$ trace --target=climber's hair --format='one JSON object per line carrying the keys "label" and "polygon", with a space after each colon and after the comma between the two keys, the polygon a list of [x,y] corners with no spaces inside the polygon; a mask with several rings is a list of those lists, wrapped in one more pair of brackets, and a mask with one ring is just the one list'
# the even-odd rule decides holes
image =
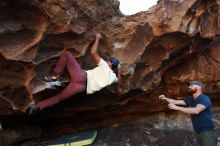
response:
{"label": "climber's hair", "polygon": [[106,61],[110,61],[112,64],[112,68],[113,72],[117,75],[115,76],[118,76],[118,68],[120,63],[118,59],[115,57],[111,56],[109,57],[104,57],[105,62]]}

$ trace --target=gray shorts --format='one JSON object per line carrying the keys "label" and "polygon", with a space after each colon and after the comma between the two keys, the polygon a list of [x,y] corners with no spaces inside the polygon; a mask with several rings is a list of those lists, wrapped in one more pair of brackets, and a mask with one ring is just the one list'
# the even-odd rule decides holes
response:
{"label": "gray shorts", "polygon": [[198,141],[200,145],[201,146],[217,146],[217,138],[216,134],[214,130],[209,130],[211,131],[205,131],[198,134],[197,135]]}

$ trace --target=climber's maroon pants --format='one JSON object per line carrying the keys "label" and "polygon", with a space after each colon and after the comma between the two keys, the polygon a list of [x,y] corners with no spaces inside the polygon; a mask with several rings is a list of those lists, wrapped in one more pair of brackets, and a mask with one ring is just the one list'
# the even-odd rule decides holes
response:
{"label": "climber's maroon pants", "polygon": [[66,67],[71,77],[70,82],[66,88],[58,94],[40,102],[37,105],[38,108],[42,109],[46,107],[51,106],[58,103],[63,100],[68,98],[78,93],[85,91],[86,89],[87,76],[85,71],[82,70],[80,66],[77,62],[75,58],[71,53],[67,51],[63,51],[60,56],[59,60],[54,69],[54,72],[58,74],[59,75],[61,75],[65,67]]}

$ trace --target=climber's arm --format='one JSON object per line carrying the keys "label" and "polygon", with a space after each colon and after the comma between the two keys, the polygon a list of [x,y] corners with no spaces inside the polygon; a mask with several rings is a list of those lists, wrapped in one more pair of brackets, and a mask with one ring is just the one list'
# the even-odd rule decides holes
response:
{"label": "climber's arm", "polygon": [[96,35],[96,39],[92,47],[91,52],[92,57],[95,61],[97,65],[100,61],[101,59],[101,58],[98,53],[97,49],[98,49],[99,42],[101,38],[101,36],[102,35],[98,34]]}

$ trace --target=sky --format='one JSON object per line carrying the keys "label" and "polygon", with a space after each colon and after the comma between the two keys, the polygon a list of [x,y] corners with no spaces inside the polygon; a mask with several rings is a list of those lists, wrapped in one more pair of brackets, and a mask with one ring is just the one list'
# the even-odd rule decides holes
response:
{"label": "sky", "polygon": [[119,0],[120,2],[120,9],[123,14],[127,15],[131,15],[141,11],[145,11],[149,9],[152,6],[157,4],[157,0]]}

